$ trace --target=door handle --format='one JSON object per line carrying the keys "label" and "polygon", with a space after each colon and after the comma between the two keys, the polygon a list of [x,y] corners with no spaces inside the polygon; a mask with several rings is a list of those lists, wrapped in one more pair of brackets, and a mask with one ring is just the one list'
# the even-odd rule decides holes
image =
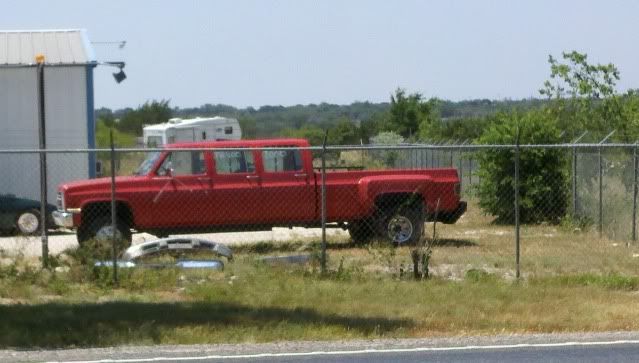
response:
{"label": "door handle", "polygon": [[295,176],[293,177],[300,178],[305,178],[309,175],[305,173],[297,173],[293,175]]}
{"label": "door handle", "polygon": [[247,175],[246,178],[248,180],[259,180],[260,178],[260,176],[254,175]]}

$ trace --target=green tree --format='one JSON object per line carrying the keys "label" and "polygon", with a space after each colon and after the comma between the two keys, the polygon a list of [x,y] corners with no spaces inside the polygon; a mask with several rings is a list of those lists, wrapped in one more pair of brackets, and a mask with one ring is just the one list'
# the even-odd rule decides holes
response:
{"label": "green tree", "polygon": [[563,63],[550,55],[548,59],[551,72],[549,80],[545,81],[544,86],[539,92],[550,100],[549,111],[558,119],[559,127],[575,136],[585,130],[601,134],[605,134],[614,129],[618,130],[617,135],[623,139],[632,138],[629,126],[629,121],[623,111],[623,98],[616,92],[616,82],[620,80],[620,72],[614,64],[590,64],[587,55],[576,51],[562,53]]}
{"label": "green tree", "polygon": [[255,139],[257,136],[257,125],[255,119],[249,116],[243,116],[238,119],[242,132],[242,139]]}
{"label": "green tree", "polygon": [[286,129],[282,130],[281,134],[283,137],[296,138],[300,138],[307,139],[311,145],[317,146],[322,145],[325,133],[323,129],[313,125],[306,125],[299,129]]}
{"label": "green tree", "polygon": [[[563,150],[546,148],[534,149],[521,149],[520,156],[520,220],[524,223],[537,223],[545,221],[553,223],[559,222],[566,212],[568,191],[567,186],[566,161]],[[497,222],[512,223],[514,219],[514,149],[495,149],[483,150],[479,156],[479,171],[480,183],[477,189],[480,207],[487,213],[496,217]],[[513,112],[508,114],[504,113],[497,116],[497,121],[487,128],[479,140],[482,144],[498,145],[515,144],[518,130],[521,144],[553,144],[561,141],[561,133],[555,118],[542,110],[533,110],[523,114]]]}
{"label": "green tree", "polygon": [[351,145],[360,143],[360,133],[358,127],[351,121],[347,117],[342,117],[338,119],[338,120],[336,125],[328,129],[327,143],[331,145]]}
{"label": "green tree", "polygon": [[438,100],[434,99],[424,100],[420,93],[415,93],[407,95],[405,90],[398,88],[393,96],[392,94],[389,113],[389,120],[384,126],[384,131],[393,131],[407,139],[413,139],[416,134],[429,136],[428,135],[436,125],[439,118],[437,111]]}
{"label": "green tree", "polygon": [[169,105],[170,100],[164,100],[158,101],[154,100],[152,101],[148,101],[134,110],[131,110],[125,113],[120,119],[116,126],[120,131],[141,135],[142,131],[143,125],[148,124],[154,124],[167,122],[172,116],[172,111]]}

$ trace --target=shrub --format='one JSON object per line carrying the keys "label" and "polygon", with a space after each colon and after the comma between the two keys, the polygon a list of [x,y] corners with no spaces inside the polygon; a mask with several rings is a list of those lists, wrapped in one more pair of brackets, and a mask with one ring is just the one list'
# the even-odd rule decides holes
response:
{"label": "shrub", "polygon": [[[568,189],[566,172],[567,160],[560,149],[527,148],[520,151],[520,219],[521,223],[534,223],[545,222],[558,223],[566,213]],[[480,181],[477,191],[481,208],[487,213],[496,217],[496,221],[502,223],[514,223],[514,160],[515,154],[514,149],[488,149],[479,154],[480,166],[479,171]],[[480,139],[481,144],[515,144],[518,127],[520,135],[520,144],[553,144],[561,141],[560,134],[556,120],[543,111],[534,110],[523,114],[515,113],[501,114],[491,126],[485,130]]]}
{"label": "shrub", "polygon": [[[385,131],[387,132],[382,132],[375,136],[371,138],[371,144],[381,146],[385,145],[392,146],[400,144],[404,142],[404,138],[400,135],[392,131]],[[401,159],[402,155],[400,150],[381,150],[371,152],[372,156],[384,162],[385,165],[389,167],[394,167],[397,160]]]}

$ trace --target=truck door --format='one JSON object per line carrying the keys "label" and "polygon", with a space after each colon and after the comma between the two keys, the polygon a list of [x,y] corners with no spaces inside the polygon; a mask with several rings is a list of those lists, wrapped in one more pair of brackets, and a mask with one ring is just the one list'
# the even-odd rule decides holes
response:
{"label": "truck door", "polygon": [[282,224],[298,222],[309,222],[316,219],[315,200],[315,188],[311,166],[305,165],[301,151],[296,148],[277,150],[260,150],[261,170],[259,203],[254,206],[262,211],[273,223]]}
{"label": "truck door", "polygon": [[217,150],[212,153],[215,172],[212,183],[213,213],[214,224],[221,225],[252,225],[267,224],[264,213],[256,208],[256,201],[260,199],[260,179],[256,169],[255,160],[255,150]]}
{"label": "truck door", "polygon": [[209,210],[211,206],[209,199],[211,197],[210,188],[211,179],[206,167],[205,154],[201,151],[171,151],[166,157],[163,162],[149,182],[148,189],[137,192],[138,198],[137,203],[144,212],[137,216],[142,225],[150,227],[174,228],[185,227],[198,227],[205,226],[211,223]]}

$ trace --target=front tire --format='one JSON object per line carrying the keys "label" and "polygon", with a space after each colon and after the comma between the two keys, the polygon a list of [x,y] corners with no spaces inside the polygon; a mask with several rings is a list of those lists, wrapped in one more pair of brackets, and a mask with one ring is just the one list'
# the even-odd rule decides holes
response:
{"label": "front tire", "polygon": [[15,226],[19,233],[23,235],[33,235],[37,233],[40,229],[40,225],[41,221],[40,212],[34,209],[21,212],[16,218]]}
{"label": "front tire", "polygon": [[[101,244],[111,243],[113,234],[111,216],[101,216],[94,219],[85,225],[84,223],[78,228],[77,235],[78,243],[82,246],[87,241],[92,239]],[[125,248],[131,245],[132,238],[130,227],[118,220],[116,223],[116,239],[121,248]]]}

